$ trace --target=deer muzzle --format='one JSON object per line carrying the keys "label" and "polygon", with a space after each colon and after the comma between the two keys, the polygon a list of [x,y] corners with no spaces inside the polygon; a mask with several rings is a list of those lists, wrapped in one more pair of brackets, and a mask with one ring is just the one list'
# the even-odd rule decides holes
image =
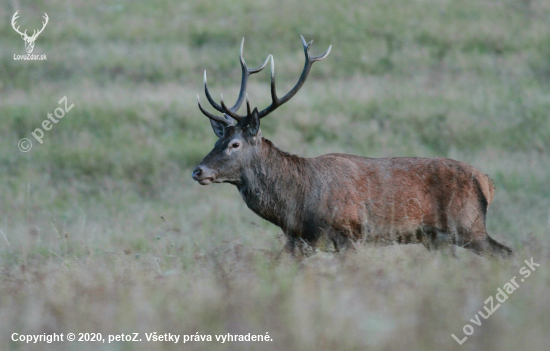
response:
{"label": "deer muzzle", "polygon": [[207,167],[200,165],[193,170],[192,175],[193,179],[198,182],[202,185],[208,185],[212,183],[215,179],[216,175],[214,171]]}

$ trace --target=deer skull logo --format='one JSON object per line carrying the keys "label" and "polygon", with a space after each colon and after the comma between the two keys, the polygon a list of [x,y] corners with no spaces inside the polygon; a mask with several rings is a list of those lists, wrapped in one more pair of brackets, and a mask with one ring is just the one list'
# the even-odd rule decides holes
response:
{"label": "deer skull logo", "polygon": [[18,11],[16,11],[16,12],[12,18],[11,24],[15,31],[20,34],[22,38],[25,42],[25,47],[26,51],[30,54],[33,50],[35,45],[35,41],[40,33],[43,31],[47,24],[49,19],[46,13],[43,17],[45,19],[45,23],[44,21],[42,29],[38,30],[34,30],[32,36],[28,36],[26,33],[27,29],[22,33],[19,29],[20,26],[16,27],[16,21],[18,17]]}

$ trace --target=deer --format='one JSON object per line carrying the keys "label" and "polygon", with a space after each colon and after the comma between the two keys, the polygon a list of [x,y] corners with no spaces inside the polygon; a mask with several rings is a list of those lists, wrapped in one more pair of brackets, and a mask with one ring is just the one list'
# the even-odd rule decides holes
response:
{"label": "deer", "polygon": [[16,27],[16,21],[18,18],[18,10],[13,16],[11,23],[13,28],[17,33],[21,35],[22,38],[25,42],[25,48],[28,54],[33,52],[35,44],[35,40],[36,40],[38,36],[45,28],[49,20],[48,14],[43,15],[44,20],[42,29],[33,31],[33,35],[29,36],[26,34],[27,30],[23,32],[19,31],[20,26]]}
{"label": "deer", "polygon": [[[279,98],[276,91],[273,55],[269,55],[262,65],[254,69],[249,69],[243,57],[244,37],[240,49],[240,61],[242,73],[240,91],[234,106],[228,107],[224,102],[222,94],[219,105],[210,95],[204,70],[204,92],[211,106],[223,115],[216,115],[204,109],[197,94],[198,109],[210,120],[211,127],[218,139],[213,148],[192,172],[192,178],[201,185],[216,183],[227,183],[235,185],[248,208],[260,217],[282,228],[286,242],[282,251],[295,255],[300,243],[314,247],[322,237],[333,243],[335,251],[354,247],[355,243],[370,242],[385,244],[422,244],[430,251],[446,247],[455,255],[455,247],[462,247],[482,256],[505,257],[512,255],[512,250],[489,236],[486,229],[486,213],[494,197],[495,187],[488,175],[465,163],[447,158],[396,157],[386,158],[371,158],[338,153],[328,154],[312,158],[305,158],[282,151],[261,135],[260,120],[291,99],[305,83],[313,63],[329,56],[332,46],[323,54],[315,57],[310,55],[311,40],[308,44],[301,35],[305,58],[304,67],[297,83],[287,94]],[[256,106],[252,111],[246,90],[249,76],[263,70],[271,61],[271,104],[260,112]],[[246,99],[246,116],[236,113]]]}

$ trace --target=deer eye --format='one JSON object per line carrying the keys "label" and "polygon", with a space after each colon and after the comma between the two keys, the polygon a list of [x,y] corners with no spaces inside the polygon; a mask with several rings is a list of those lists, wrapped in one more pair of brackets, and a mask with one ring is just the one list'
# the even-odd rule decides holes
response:
{"label": "deer eye", "polygon": [[234,143],[230,146],[233,148],[237,148],[241,145],[237,142]]}

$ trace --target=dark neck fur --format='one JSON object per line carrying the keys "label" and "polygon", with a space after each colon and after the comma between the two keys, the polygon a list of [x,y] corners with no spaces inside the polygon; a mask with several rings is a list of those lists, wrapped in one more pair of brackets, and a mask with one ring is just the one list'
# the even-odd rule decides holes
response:
{"label": "dark neck fur", "polygon": [[253,159],[249,167],[243,171],[238,188],[248,207],[261,217],[281,227],[285,230],[293,225],[297,221],[302,209],[298,207],[304,203],[304,198],[307,192],[308,184],[307,159],[281,151],[269,140],[262,138],[261,151],[259,156]]}

